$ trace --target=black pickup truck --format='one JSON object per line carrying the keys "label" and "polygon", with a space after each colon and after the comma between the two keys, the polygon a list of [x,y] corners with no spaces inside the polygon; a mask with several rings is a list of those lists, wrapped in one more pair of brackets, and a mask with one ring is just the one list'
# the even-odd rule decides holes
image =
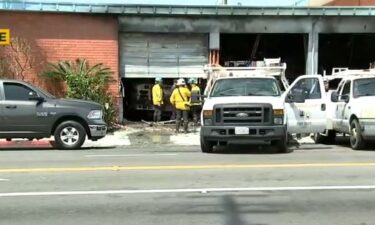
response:
{"label": "black pickup truck", "polygon": [[105,136],[107,131],[107,126],[103,119],[103,109],[101,105],[95,102],[72,99],[63,99],[57,98],[47,92],[25,82],[13,80],[4,80],[0,79],[0,139],[6,139],[10,141],[14,138],[38,139],[47,138],[54,136],[55,141],[53,143],[55,148],[62,149],[77,149],[82,146],[86,138],[95,141]]}

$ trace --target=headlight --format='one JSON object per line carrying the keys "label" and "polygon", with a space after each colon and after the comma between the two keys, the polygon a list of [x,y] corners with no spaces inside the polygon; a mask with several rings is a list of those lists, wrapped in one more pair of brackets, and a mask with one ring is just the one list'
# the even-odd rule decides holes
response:
{"label": "headlight", "polygon": [[283,124],[284,110],[282,109],[274,109],[273,112],[274,122],[273,120],[274,124],[281,125]]}
{"label": "headlight", "polygon": [[203,110],[203,119],[204,125],[208,126],[212,125],[213,110]]}
{"label": "headlight", "polygon": [[281,117],[275,117],[274,120],[274,124],[281,125],[283,124],[283,118]]}
{"label": "headlight", "polygon": [[213,114],[213,110],[204,110],[203,113],[203,118],[212,118]]}
{"label": "headlight", "polygon": [[90,111],[90,112],[87,117],[89,119],[101,119],[103,115],[102,110],[94,110]]}

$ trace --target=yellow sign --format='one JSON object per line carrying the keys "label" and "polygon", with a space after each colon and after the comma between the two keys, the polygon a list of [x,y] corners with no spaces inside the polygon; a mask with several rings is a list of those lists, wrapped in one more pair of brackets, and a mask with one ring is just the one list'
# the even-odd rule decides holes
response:
{"label": "yellow sign", "polygon": [[9,45],[10,43],[10,30],[8,29],[0,29],[0,45]]}

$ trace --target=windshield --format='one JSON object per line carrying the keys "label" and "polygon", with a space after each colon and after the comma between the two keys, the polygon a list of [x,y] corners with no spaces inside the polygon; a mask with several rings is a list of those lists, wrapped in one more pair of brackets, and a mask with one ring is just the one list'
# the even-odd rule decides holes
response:
{"label": "windshield", "polygon": [[269,78],[237,78],[235,79],[228,79],[218,80],[215,84],[210,96],[213,97],[240,96],[280,96],[280,90],[276,80]]}
{"label": "windshield", "polygon": [[354,81],[353,94],[355,98],[365,96],[375,96],[375,78],[370,78],[366,79],[359,79]]}

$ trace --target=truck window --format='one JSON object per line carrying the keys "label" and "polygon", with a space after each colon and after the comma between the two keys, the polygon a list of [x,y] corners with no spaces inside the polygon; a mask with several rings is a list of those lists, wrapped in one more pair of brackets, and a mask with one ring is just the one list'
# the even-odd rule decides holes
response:
{"label": "truck window", "polygon": [[329,80],[328,82],[329,90],[336,90],[338,87],[342,79],[340,78],[335,78],[337,79]]}
{"label": "truck window", "polygon": [[233,79],[226,79],[218,80],[215,84],[210,96],[213,97],[240,96],[280,96],[280,89],[276,80],[269,78],[235,78]]}
{"label": "truck window", "polygon": [[26,86],[16,83],[4,83],[4,88],[5,100],[25,101],[28,101],[30,96],[30,93],[34,93],[36,92]]}
{"label": "truck window", "polygon": [[340,100],[342,100],[342,95],[350,95],[350,93],[351,81],[347,81],[344,85],[342,89],[341,96],[340,95]]}
{"label": "truck window", "polygon": [[356,98],[364,96],[375,96],[375,78],[368,78],[364,79],[358,79],[354,81],[353,86],[353,94],[354,98]]}
{"label": "truck window", "polygon": [[302,79],[297,82],[291,90],[291,93],[303,93],[305,97],[305,99],[320,99],[321,97],[321,90],[320,86],[319,79],[315,78],[305,78],[307,79]]}

